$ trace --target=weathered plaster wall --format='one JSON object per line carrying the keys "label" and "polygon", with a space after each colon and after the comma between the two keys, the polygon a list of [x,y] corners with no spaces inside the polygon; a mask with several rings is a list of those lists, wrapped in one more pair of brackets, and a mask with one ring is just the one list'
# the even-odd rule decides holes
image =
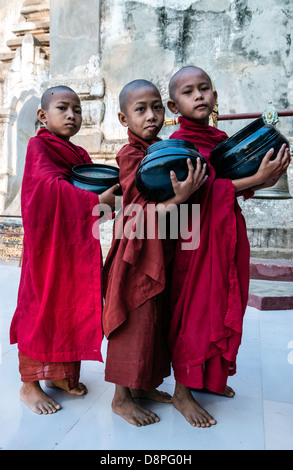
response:
{"label": "weathered plaster wall", "polygon": [[[220,113],[251,112],[263,111],[270,99],[279,110],[288,108],[288,87],[292,76],[293,60],[291,42],[293,3],[286,0],[251,1],[247,0],[220,0],[180,1],[167,2],[158,0],[154,1],[114,1],[106,0],[102,3],[101,16],[101,71],[106,81],[106,92],[105,96],[106,108],[103,129],[106,139],[121,137],[125,135],[124,129],[119,129],[115,116],[117,109],[117,95],[124,84],[135,78],[142,77],[154,81],[159,87],[165,99],[167,98],[167,84],[173,73],[183,65],[196,64],[209,72],[214,80],[219,94]],[[247,123],[245,122],[222,122],[221,127],[230,135]],[[293,136],[293,126],[292,119],[282,120],[281,126],[285,133]]]}
{"label": "weathered plaster wall", "polygon": [[49,81],[43,84],[42,89],[61,83],[65,84],[73,88],[80,95],[83,112],[83,124],[81,130],[73,139],[74,143],[86,148],[93,159],[99,154],[103,137],[101,125],[104,115],[104,102],[105,82],[100,73],[100,0],[88,0],[82,3],[77,0],[63,1],[51,0],[50,15],[50,33],[51,37],[50,46],[50,74]]}
{"label": "weathered plaster wall", "polygon": [[[101,72],[105,80],[105,113],[102,128],[106,140],[126,138],[126,130],[119,125],[117,118],[119,91],[127,82],[136,78],[145,78],[154,82],[161,91],[164,101],[168,99],[168,82],[173,73],[185,65],[194,64],[203,68],[212,76],[219,95],[219,114],[262,112],[271,100],[278,110],[293,109],[293,57],[292,46],[293,2],[286,0],[241,0],[155,1],[117,1],[104,0],[101,9]],[[291,256],[293,244],[293,200],[280,200],[254,199],[241,204],[246,218],[254,254],[259,255],[259,246],[263,247],[267,255],[272,257]],[[219,127],[231,135],[250,122],[243,120],[219,122]],[[293,118],[281,118],[278,127],[293,143]],[[293,196],[293,173],[291,167],[288,172],[289,188]],[[168,138],[173,129],[169,127],[161,131],[161,137]]]}
{"label": "weathered plaster wall", "polygon": [[50,43],[50,50],[51,54],[50,69],[52,79],[57,76],[61,79],[77,67],[85,66],[90,60],[92,56],[99,56],[99,34],[100,12],[100,2],[96,0],[89,0],[82,2],[79,0],[51,0],[50,5],[51,12],[50,23],[51,34]]}
{"label": "weathered plaster wall", "polygon": [[[126,130],[118,123],[118,93],[127,82],[136,78],[146,78],[157,84],[165,102],[168,97],[168,82],[173,73],[184,65],[195,64],[205,69],[212,77],[219,94],[219,114],[254,112],[262,112],[269,100],[280,110],[293,108],[293,67],[292,46],[293,0],[168,0],[139,0],[133,1],[111,0],[50,0],[50,65],[39,43],[31,36],[25,37],[11,64],[1,63],[2,112],[0,118],[0,134],[3,138],[0,148],[0,211],[10,203],[20,187],[24,143],[35,124],[32,115],[35,111],[36,101],[44,88],[61,82],[73,87],[79,94],[82,100],[84,123],[80,132],[75,138],[75,142],[86,147],[94,159],[107,159],[111,162],[126,136]],[[293,201],[250,200],[242,204],[252,239],[258,238],[256,244],[275,243],[293,249]],[[1,26],[0,42],[6,41],[11,35],[9,27],[22,3],[16,0],[4,1],[0,2],[0,19],[6,16],[5,27]],[[246,125],[248,121],[221,121],[218,126],[230,135]],[[293,118],[280,118],[279,129],[293,142]],[[48,0],[24,0],[23,5],[28,10],[36,4],[38,11],[48,7]],[[37,27],[42,47],[46,46],[40,22]],[[288,172],[290,189],[293,196],[293,176],[291,168]],[[160,134],[166,139],[174,129],[167,127]],[[278,253],[274,246],[270,246],[270,252]],[[1,43],[0,52],[8,48]],[[25,103],[31,103],[31,114]],[[261,228],[260,235],[255,231]],[[23,117],[30,121],[25,123]]]}

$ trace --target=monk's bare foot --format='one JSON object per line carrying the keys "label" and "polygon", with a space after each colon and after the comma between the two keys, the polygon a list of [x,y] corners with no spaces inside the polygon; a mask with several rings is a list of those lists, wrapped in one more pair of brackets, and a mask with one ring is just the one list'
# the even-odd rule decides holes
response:
{"label": "monk's bare foot", "polygon": [[45,383],[47,387],[52,388],[59,388],[66,391],[71,394],[81,396],[87,393],[88,391],[87,387],[84,384],[80,382],[75,388],[71,389],[69,387],[68,383],[68,379],[63,379],[51,381],[46,381]]}
{"label": "monk's bare foot", "polygon": [[113,398],[112,405],[112,411],[124,418],[128,422],[138,427],[148,425],[160,421],[157,415],[149,410],[140,406],[134,401],[128,388],[116,385],[115,393]]}
{"label": "monk's bare foot", "polygon": [[173,396],[173,403],[176,409],[182,413],[185,418],[192,426],[197,427],[209,427],[216,424],[216,420],[205,410],[199,405],[193,397],[189,388],[182,385],[178,382],[176,382],[175,392]]}
{"label": "monk's bare foot", "polygon": [[225,392],[218,394],[229,398],[233,398],[235,396],[235,392],[230,386],[226,386],[225,391],[223,391]]}
{"label": "monk's bare foot", "polygon": [[146,399],[158,402],[167,403],[172,403],[172,397],[166,392],[160,391],[156,389],[152,390],[133,389],[129,389],[131,394],[134,399]]}
{"label": "monk's bare foot", "polygon": [[191,389],[194,390],[197,392],[204,393],[216,394],[214,395],[224,396],[229,398],[233,398],[235,396],[235,392],[230,386],[226,386],[225,391],[222,393],[215,392],[211,391],[206,388],[200,389]]}
{"label": "monk's bare foot", "polygon": [[29,383],[24,383],[20,391],[20,399],[34,412],[38,414],[51,414],[56,412],[61,409],[61,406],[57,403],[44,392],[41,388],[38,382],[27,382]]}

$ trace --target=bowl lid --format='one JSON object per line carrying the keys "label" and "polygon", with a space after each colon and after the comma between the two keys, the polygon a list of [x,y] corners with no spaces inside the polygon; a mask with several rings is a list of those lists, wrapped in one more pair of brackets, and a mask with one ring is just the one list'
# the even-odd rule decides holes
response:
{"label": "bowl lid", "polygon": [[105,182],[110,184],[113,182],[114,184],[118,181],[119,177],[119,168],[113,166],[102,164],[88,163],[90,164],[81,164],[77,165],[72,168],[72,177],[77,181],[78,181],[90,184],[96,184],[101,182]]}
{"label": "bowl lid", "polygon": [[202,156],[200,155],[196,146],[191,142],[179,139],[167,139],[169,140],[160,141],[153,144],[148,147],[145,152],[144,156],[139,165],[139,169],[146,164],[159,159],[164,158],[164,160],[170,158],[174,160],[184,158],[184,159],[191,158],[201,158],[201,160],[204,160]]}
{"label": "bowl lid", "polygon": [[145,150],[144,155],[147,155],[158,150],[169,148],[180,148],[191,149],[197,151],[198,151],[198,149],[195,144],[192,143],[192,142],[181,139],[165,139],[167,140],[163,140],[153,143],[155,144],[152,144]]}

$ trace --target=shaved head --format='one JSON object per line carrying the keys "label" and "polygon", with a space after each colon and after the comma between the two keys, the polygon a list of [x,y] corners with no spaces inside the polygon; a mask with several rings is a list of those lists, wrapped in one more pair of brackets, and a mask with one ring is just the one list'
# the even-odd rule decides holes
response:
{"label": "shaved head", "polygon": [[194,71],[199,72],[205,75],[210,83],[210,84],[213,89],[213,86],[210,78],[208,74],[202,69],[196,66],[185,66],[175,73],[172,77],[169,83],[169,95],[172,100],[174,100],[175,94],[176,89],[178,80],[187,73]]}
{"label": "shaved head", "polygon": [[158,94],[160,97],[160,93],[156,86],[152,83],[146,80],[142,79],[137,79],[133,81],[124,86],[119,95],[119,99],[120,111],[124,113],[126,113],[127,103],[129,99],[130,94],[134,91],[147,87],[154,89]]}
{"label": "shaved head", "polygon": [[48,110],[50,103],[51,99],[56,92],[71,92],[75,94],[76,94],[74,90],[71,89],[71,88],[64,85],[58,85],[45,90],[41,98],[41,108],[44,110]]}

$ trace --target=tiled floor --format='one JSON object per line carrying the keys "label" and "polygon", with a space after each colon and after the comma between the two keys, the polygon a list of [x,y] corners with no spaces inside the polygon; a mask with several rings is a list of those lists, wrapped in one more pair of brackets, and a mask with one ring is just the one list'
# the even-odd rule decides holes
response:
{"label": "tiled floor", "polygon": [[[114,385],[104,382],[104,364],[91,362],[82,363],[82,381],[89,387],[89,393],[82,398],[72,397],[61,391],[49,389],[57,401],[63,406],[55,415],[39,416],[31,412],[19,399],[20,380],[18,371],[17,348],[10,345],[8,335],[11,318],[15,307],[20,271],[18,266],[1,262],[0,267],[0,340],[1,353],[0,370],[1,391],[0,402],[0,448],[7,450],[47,450],[93,449],[98,450],[197,450],[246,450],[293,449],[293,310],[273,311],[261,311],[248,307],[245,318],[243,339],[238,358],[238,373],[228,382],[236,390],[236,396],[232,399],[206,394],[197,394],[197,399],[217,420],[217,425],[207,429],[192,428],[172,405],[150,403],[146,404],[160,416],[160,422],[149,426],[137,428],[129,424],[111,411],[111,402]],[[173,394],[174,381],[171,375],[160,388]],[[103,349],[105,354],[105,343]]]}

